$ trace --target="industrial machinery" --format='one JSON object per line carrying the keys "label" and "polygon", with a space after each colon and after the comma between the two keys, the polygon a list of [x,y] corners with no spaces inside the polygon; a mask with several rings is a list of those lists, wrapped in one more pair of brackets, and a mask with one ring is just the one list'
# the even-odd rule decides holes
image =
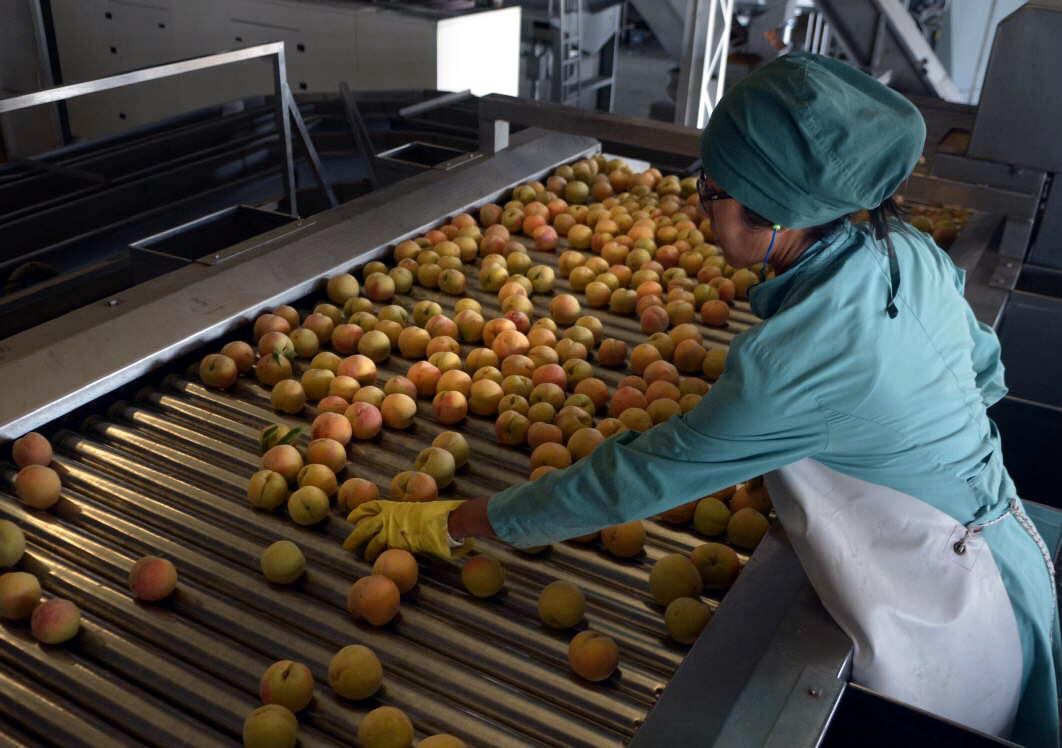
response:
{"label": "industrial machinery", "polygon": [[[478,745],[831,745],[846,745],[840,730],[862,719],[885,735],[892,723],[912,725],[950,746],[993,742],[848,685],[850,643],[818,603],[779,527],[769,532],[716,608],[710,627],[687,652],[664,639],[659,610],[645,592],[649,566],[663,553],[685,551],[703,540],[688,530],[649,521],[645,555],[626,562],[611,558],[594,547],[563,542],[536,557],[486,542],[479,549],[501,559],[508,573],[506,593],[478,601],[461,592],[456,564],[424,563],[421,583],[390,626],[374,629],[351,621],[342,602],[350,582],[368,568],[340,548],[348,527],[337,514],[315,530],[296,527],[280,516],[251,510],[243,496],[247,478],[258,464],[258,433],[269,422],[302,422],[273,413],[267,390],[243,378],[232,392],[209,390],[189,375],[189,365],[230,338],[247,338],[254,316],[286,302],[308,312],[320,298],[323,279],[389,257],[396,242],[422,235],[448,217],[508,198],[513,187],[600,151],[647,160],[684,175],[696,172],[696,130],[496,96],[451,103],[428,112],[440,125],[416,133],[424,141],[447,136],[459,155],[331,209],[313,211],[205,256],[195,252],[203,224],[179,220],[146,248],[195,261],[6,338],[0,350],[0,434],[8,439],[39,428],[54,441],[64,496],[48,513],[29,510],[7,495],[0,496],[0,516],[21,525],[30,543],[20,568],[37,574],[48,596],[69,597],[84,610],[83,632],[67,647],[38,647],[20,624],[0,625],[0,710],[11,741],[28,745],[232,745],[244,715],[257,705],[257,681],[268,663],[284,657],[308,663],[321,682],[333,652],[361,640],[378,651],[386,672],[381,701],[402,706],[422,734],[449,730]],[[948,162],[974,163],[974,152],[950,160],[956,122],[973,126],[972,152],[990,97],[981,110],[921,101],[931,129],[926,168],[905,187],[908,200],[963,206],[974,211],[950,252],[968,272],[967,294],[982,320],[1007,323],[1028,279],[1015,235],[1039,236],[1053,213],[1040,207],[1047,173],[1036,183],[1020,168],[1007,185],[941,175]],[[589,622],[621,642],[621,672],[605,683],[591,684],[570,677],[563,657],[568,640],[539,626],[533,610],[541,585],[558,578],[574,581],[587,592]],[[459,427],[472,444],[474,460],[452,489],[461,495],[488,494],[527,476],[527,454],[495,444],[492,424],[473,417]],[[421,400],[413,429],[354,444],[351,461],[357,473],[383,484],[444,428]],[[315,706],[300,719],[302,745],[347,743],[363,713],[378,702],[342,702],[321,684]],[[134,603],[125,582],[133,560],[148,552],[174,559],[182,576],[176,596],[159,606]],[[280,537],[296,540],[306,553],[310,571],[301,583],[287,590],[268,585],[257,570],[260,550]],[[709,346],[720,346],[756,320],[740,302],[726,330],[702,329]],[[629,319],[600,312],[607,334],[633,342],[640,333]],[[453,298],[416,287],[394,301],[406,308],[429,297],[450,311]],[[1057,513],[1029,502],[1041,528],[1062,529]],[[403,373],[409,363],[394,355],[379,367],[382,381]],[[493,312],[498,304],[469,275],[468,293]],[[277,207],[285,191],[274,179],[271,200],[260,195],[250,208]],[[1015,470],[1022,494],[1051,501],[1025,487],[1038,485]],[[478,131],[480,145],[464,153],[460,143]],[[1057,298],[1037,291],[1035,300],[1051,309]],[[595,367],[612,387],[621,375]],[[1046,537],[1057,556],[1062,530]],[[1002,174],[1003,168],[981,159],[985,173]],[[556,256],[532,251],[536,261],[556,263]],[[991,68],[1007,38],[1002,29]]]}

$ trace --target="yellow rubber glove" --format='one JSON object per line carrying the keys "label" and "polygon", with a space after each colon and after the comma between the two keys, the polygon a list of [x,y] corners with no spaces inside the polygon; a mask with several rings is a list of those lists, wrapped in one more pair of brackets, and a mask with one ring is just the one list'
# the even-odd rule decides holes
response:
{"label": "yellow rubber glove", "polygon": [[455,500],[416,502],[377,500],[364,503],[349,514],[347,519],[355,526],[343,545],[345,549],[356,553],[360,551],[367,561],[372,562],[387,548],[399,548],[415,553],[425,553],[445,559],[454,558],[454,550],[464,552],[470,544],[468,540],[460,549],[451,549],[448,540],[448,518],[450,513],[462,504],[464,500]]}

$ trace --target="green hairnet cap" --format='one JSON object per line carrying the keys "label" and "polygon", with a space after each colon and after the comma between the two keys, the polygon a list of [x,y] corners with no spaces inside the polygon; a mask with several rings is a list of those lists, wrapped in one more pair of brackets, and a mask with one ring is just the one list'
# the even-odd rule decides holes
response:
{"label": "green hairnet cap", "polygon": [[701,137],[700,148],[705,172],[736,200],[764,218],[793,229],[823,224],[859,210],[877,208],[909,175],[920,157],[925,138],[925,123],[915,106],[905,97],[843,62],[813,54],[791,54],[770,62],[736,84],[720,101]]}

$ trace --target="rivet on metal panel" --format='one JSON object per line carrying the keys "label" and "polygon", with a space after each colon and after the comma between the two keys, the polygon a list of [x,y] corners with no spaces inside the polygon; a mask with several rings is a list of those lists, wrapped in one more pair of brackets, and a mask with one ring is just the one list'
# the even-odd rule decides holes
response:
{"label": "rivet on metal panel", "polygon": [[814,698],[818,698],[821,694],[821,690],[817,688],[813,687],[807,689],[807,693],[810,697]]}

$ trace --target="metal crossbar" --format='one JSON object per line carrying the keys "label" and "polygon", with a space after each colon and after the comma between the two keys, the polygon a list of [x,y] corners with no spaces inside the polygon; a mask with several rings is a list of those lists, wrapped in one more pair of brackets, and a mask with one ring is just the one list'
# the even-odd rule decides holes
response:
{"label": "metal crossbar", "polygon": [[297,215],[295,172],[291,126],[293,120],[318,184],[333,207],[339,204],[322,170],[319,158],[287,83],[285,47],[284,42],[274,42],[230,51],[153,66],[88,81],[52,87],[0,100],[0,114],[137,84],[254,59],[272,58],[274,78],[274,92],[278,130],[282,143],[282,179],[290,213]]}

